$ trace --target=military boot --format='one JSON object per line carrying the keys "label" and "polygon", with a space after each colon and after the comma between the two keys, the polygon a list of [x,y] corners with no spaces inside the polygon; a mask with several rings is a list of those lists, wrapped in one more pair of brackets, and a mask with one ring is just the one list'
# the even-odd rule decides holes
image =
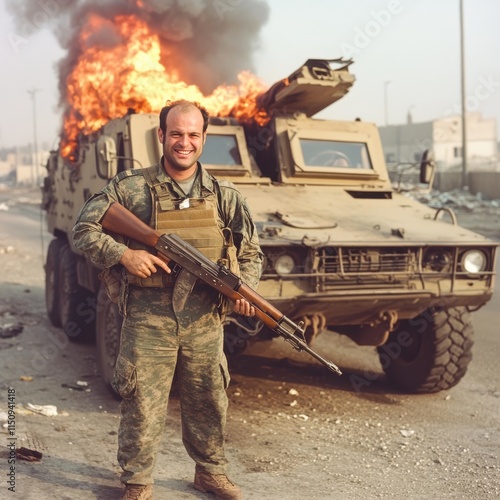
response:
{"label": "military boot", "polygon": [[230,481],[226,475],[222,474],[210,474],[196,470],[194,481],[194,488],[202,492],[215,494],[216,500],[243,500],[243,495],[241,489]]}
{"label": "military boot", "polygon": [[125,492],[121,500],[153,500],[153,485],[151,484],[146,485],[134,484],[127,484],[126,487]]}

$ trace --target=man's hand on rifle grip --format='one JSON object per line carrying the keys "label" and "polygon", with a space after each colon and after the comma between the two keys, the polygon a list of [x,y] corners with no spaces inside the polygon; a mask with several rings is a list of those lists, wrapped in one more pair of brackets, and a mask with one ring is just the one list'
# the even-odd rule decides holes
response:
{"label": "man's hand on rifle grip", "polygon": [[169,274],[171,271],[164,259],[161,259],[145,250],[134,250],[127,248],[123,254],[119,262],[131,273],[136,276],[142,278],[147,278],[153,273],[157,272],[157,267],[159,267]]}
{"label": "man's hand on rifle grip", "polygon": [[247,301],[243,299],[237,299],[234,305],[234,312],[246,316],[255,316],[255,307],[252,305]]}

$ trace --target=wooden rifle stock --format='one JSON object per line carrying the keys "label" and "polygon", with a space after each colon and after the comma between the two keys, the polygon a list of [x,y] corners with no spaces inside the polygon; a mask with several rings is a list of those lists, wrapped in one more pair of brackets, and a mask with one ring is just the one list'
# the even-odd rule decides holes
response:
{"label": "wooden rifle stock", "polygon": [[113,202],[110,206],[101,221],[102,227],[117,234],[137,241],[154,248],[159,239],[160,234],[142,221],[136,216],[119,203]]}
{"label": "wooden rifle stock", "polygon": [[335,373],[341,375],[340,369],[332,362],[323,358],[309,347],[304,338],[303,323],[297,324],[292,321],[259,294],[248,286],[237,276],[224,266],[214,263],[195,248],[174,234],[161,234],[146,224],[119,203],[112,203],[101,221],[102,227],[117,234],[139,242],[156,249],[162,258],[171,260],[198,278],[217,290],[223,295],[234,302],[239,299],[244,299],[255,307],[255,315],[262,323],[281,336],[298,351],[305,351]]}

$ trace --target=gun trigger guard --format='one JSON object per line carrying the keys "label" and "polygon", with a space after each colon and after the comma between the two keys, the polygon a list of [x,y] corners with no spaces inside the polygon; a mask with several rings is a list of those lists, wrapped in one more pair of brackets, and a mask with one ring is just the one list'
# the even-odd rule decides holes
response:
{"label": "gun trigger guard", "polygon": [[181,270],[182,268],[180,265],[172,261],[171,260],[172,265],[169,264],[169,266],[171,270],[171,275],[173,276],[177,276]]}

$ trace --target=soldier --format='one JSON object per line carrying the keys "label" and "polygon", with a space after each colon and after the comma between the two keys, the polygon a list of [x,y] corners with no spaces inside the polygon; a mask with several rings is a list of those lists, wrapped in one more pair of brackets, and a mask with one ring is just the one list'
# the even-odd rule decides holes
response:
{"label": "soldier", "polygon": [[[126,486],[123,500],[152,499],[152,474],[166,415],[168,398],[175,369],[178,377],[184,447],[195,462],[194,488],[213,493],[221,500],[242,499],[242,492],[226,475],[227,462],[224,451],[224,432],[228,402],[226,391],[229,381],[227,361],[223,352],[223,335],[220,297],[214,289],[200,282],[194,283],[182,273],[176,278],[166,263],[144,246],[103,232],[100,221],[112,202],[118,202],[156,229],[178,234],[214,261],[225,259],[232,269],[238,268],[242,279],[254,289],[260,277],[262,256],[255,227],[243,197],[231,183],[217,180],[207,172],[199,162],[206,136],[208,112],[196,103],[182,100],[170,103],[161,110],[158,137],[163,147],[163,155],[159,164],[148,168],[128,170],[120,173],[99,193],[90,198],[83,207],[73,230],[73,242],[97,265],[105,269],[103,275],[106,282],[111,275],[121,278],[117,302],[124,319],[120,347],[112,385],[122,399],[120,406],[121,418],[118,436],[118,461],[123,470],[121,480]],[[234,303],[234,312],[252,317],[256,311],[246,300]]]}

